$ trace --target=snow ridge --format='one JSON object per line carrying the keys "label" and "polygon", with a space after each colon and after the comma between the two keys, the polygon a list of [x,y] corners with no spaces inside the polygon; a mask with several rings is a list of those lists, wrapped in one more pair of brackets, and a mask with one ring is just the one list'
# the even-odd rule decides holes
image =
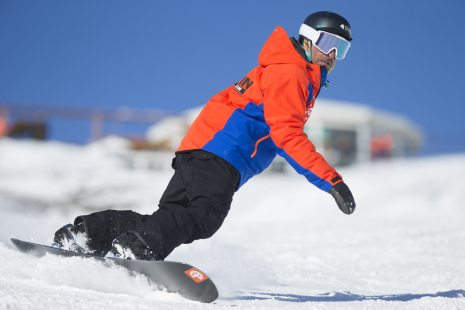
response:
{"label": "snow ridge", "polygon": [[159,291],[143,276],[130,274],[118,266],[105,267],[99,262],[87,259],[48,256],[35,258],[14,250],[9,238],[14,238],[51,245],[56,230],[80,215],[104,209],[130,209],[148,215],[156,210],[158,201],[172,174],[169,164],[172,153],[159,159],[169,167],[161,170],[135,169],[125,164],[132,151],[116,147],[76,146],[58,143],[40,143],[2,139],[0,143],[0,284],[0,309],[154,309],[229,309],[233,306],[250,309],[465,309],[465,247],[465,211],[463,201],[465,154],[390,161],[359,165],[339,170],[355,197],[358,209],[350,216],[341,213],[331,196],[313,187],[296,173],[282,174],[266,173],[253,179],[235,195],[231,210],[222,228],[212,238],[181,246],[169,256],[169,260],[187,262],[204,271],[217,285],[221,296],[215,303],[207,305],[188,301],[177,295]]}

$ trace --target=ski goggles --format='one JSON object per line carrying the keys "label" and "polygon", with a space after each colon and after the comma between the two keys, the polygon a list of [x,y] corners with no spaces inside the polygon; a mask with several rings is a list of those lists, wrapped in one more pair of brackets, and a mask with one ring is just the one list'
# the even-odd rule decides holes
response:
{"label": "ski goggles", "polygon": [[339,60],[344,58],[350,46],[349,41],[337,35],[328,32],[322,31],[318,31],[303,23],[300,29],[299,34],[304,36],[311,40],[313,44],[320,51],[325,54],[329,54],[333,50],[335,50],[335,58]]}

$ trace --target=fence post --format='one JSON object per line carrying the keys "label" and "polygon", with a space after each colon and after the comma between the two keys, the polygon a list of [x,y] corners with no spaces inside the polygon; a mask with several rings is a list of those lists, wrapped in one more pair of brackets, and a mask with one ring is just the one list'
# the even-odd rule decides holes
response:
{"label": "fence post", "polygon": [[97,110],[92,111],[91,124],[91,137],[92,141],[95,141],[103,137],[103,129],[104,117],[102,112]]}

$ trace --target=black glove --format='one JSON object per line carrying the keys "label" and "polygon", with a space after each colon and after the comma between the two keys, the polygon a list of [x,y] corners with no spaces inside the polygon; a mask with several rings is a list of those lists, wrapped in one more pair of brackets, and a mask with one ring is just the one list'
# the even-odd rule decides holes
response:
{"label": "black glove", "polygon": [[127,232],[114,239],[112,243],[111,253],[116,257],[128,259],[144,260],[153,261],[162,261],[163,259],[158,255],[149,249],[147,245],[132,232]]}
{"label": "black glove", "polygon": [[356,205],[352,194],[350,190],[347,185],[343,182],[340,182],[332,187],[330,190],[330,194],[334,197],[339,208],[342,212],[349,215],[353,213],[355,211]]}

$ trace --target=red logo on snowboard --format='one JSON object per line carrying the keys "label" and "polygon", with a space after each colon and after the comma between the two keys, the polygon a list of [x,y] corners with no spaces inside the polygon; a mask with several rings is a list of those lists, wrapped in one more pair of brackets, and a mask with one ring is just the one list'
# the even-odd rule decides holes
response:
{"label": "red logo on snowboard", "polygon": [[207,276],[196,268],[192,268],[184,272],[188,275],[188,276],[196,282],[199,283],[208,279],[208,276]]}

